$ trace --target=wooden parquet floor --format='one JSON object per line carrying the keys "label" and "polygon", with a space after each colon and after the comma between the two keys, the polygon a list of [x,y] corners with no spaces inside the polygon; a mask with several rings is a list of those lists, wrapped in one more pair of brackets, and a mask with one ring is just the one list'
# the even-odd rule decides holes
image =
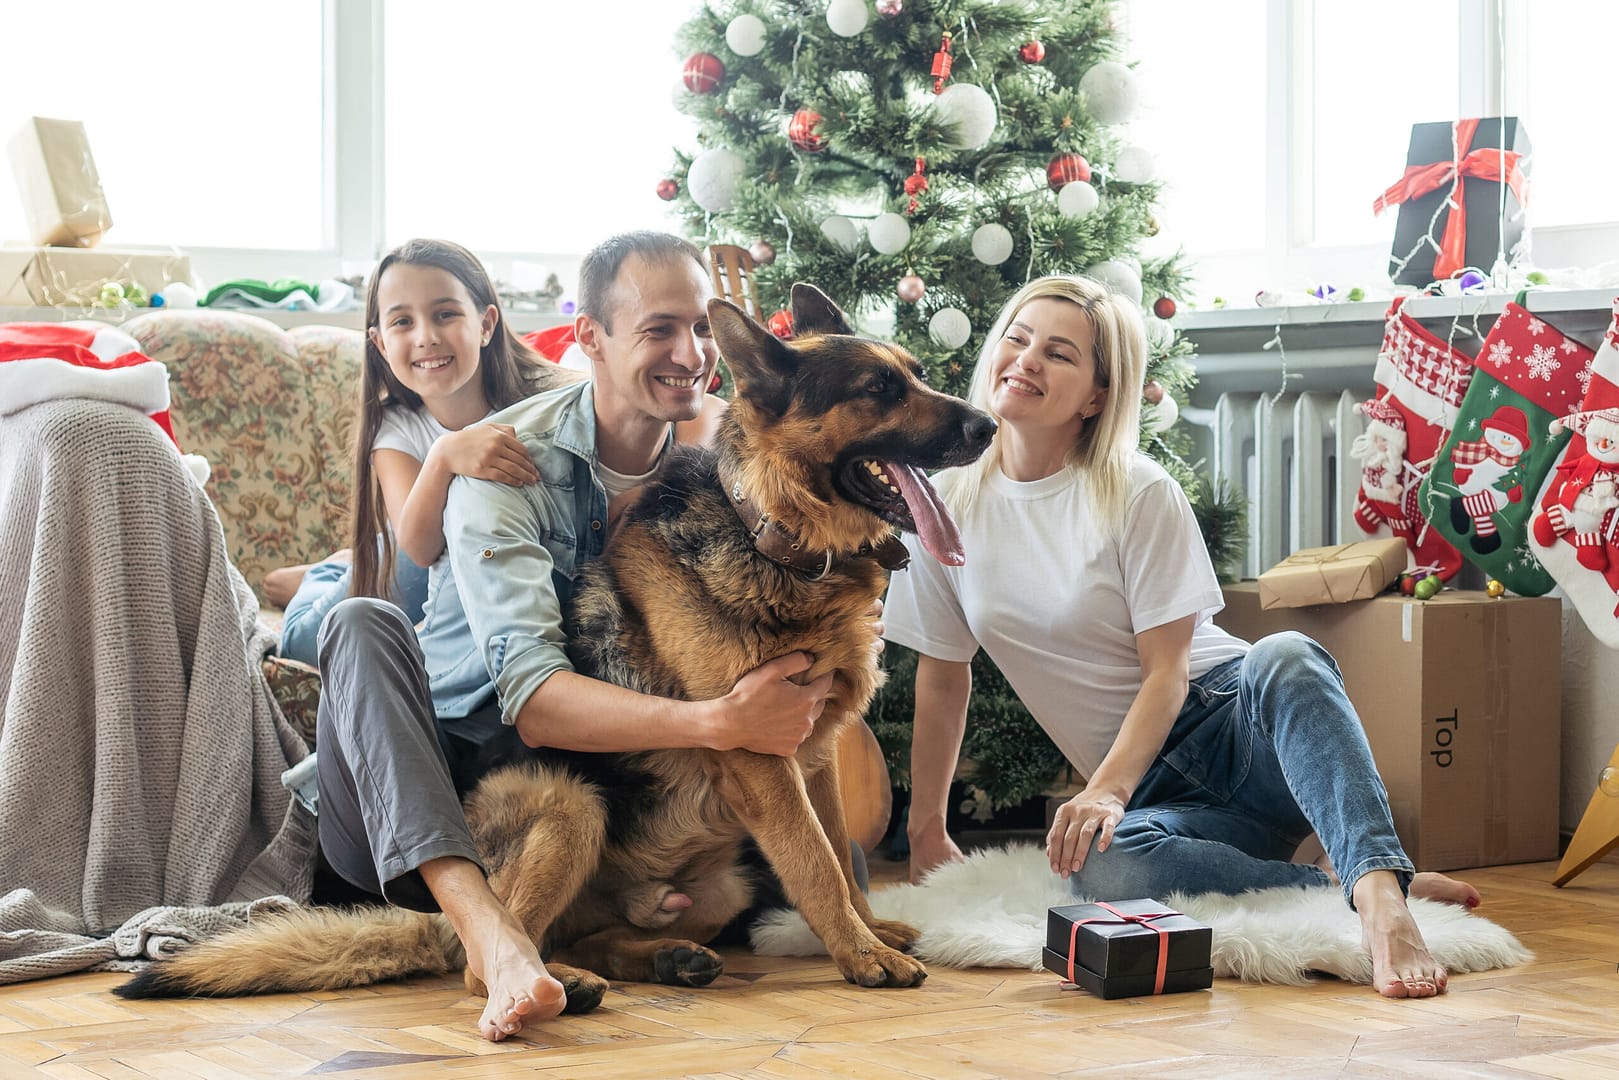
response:
{"label": "wooden parquet floor", "polygon": [[[1533,864],[1466,873],[1485,895],[1484,912],[1516,933],[1538,956],[1523,968],[1454,977],[1448,995],[1422,1002],[1386,1001],[1365,988],[1326,979],[1306,988],[1266,987],[1220,979],[1209,992],[1105,1002],[1059,989],[1054,976],[1013,970],[934,970],[924,986],[913,990],[862,990],[845,984],[825,960],[785,960],[731,952],[725,976],[703,991],[620,984],[589,1016],[561,1018],[502,1045],[485,1043],[473,1031],[481,1005],[450,978],[425,979],[355,991],[220,1001],[122,1002],[108,992],[123,976],[97,973],[0,988],[0,1077],[205,1078],[332,1076],[345,1080],[543,1076],[592,1078],[745,1077],[951,1078],[1332,1076],[1619,1077],[1619,864],[1603,861],[1561,891],[1549,886],[1555,864]],[[875,876],[893,878],[899,868],[878,862]]]}

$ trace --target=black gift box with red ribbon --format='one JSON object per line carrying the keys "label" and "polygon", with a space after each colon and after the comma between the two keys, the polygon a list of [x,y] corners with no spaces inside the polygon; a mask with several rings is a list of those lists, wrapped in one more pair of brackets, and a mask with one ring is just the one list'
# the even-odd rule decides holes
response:
{"label": "black gift box with red ribbon", "polygon": [[1422,286],[1451,277],[1464,267],[1475,267],[1488,276],[1499,249],[1510,259],[1526,228],[1522,208],[1528,197],[1529,138],[1517,117],[1491,117],[1413,124],[1405,172],[1373,203],[1374,214],[1399,206],[1389,272],[1394,283]]}
{"label": "black gift box with red ribbon", "polygon": [[1042,959],[1046,967],[1099,998],[1108,999],[1206,989],[1212,985],[1212,929],[1154,899],[1139,899],[1052,907],[1048,913],[1048,936]]}

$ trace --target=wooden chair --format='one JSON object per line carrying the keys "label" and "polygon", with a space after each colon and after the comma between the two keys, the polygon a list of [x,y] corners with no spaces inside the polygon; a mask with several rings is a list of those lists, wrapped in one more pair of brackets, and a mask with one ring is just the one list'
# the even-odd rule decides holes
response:
{"label": "wooden chair", "polygon": [[[1594,792],[1553,880],[1555,886],[1562,887],[1610,851],[1619,846],[1619,797],[1604,791],[1600,783]],[[1615,747],[1607,769],[1619,771],[1619,747]]]}
{"label": "wooden chair", "polygon": [[739,306],[749,315],[762,324],[765,319],[757,299],[752,276],[755,266],[754,260],[748,250],[739,246],[716,244],[709,247],[709,261],[715,294]]}

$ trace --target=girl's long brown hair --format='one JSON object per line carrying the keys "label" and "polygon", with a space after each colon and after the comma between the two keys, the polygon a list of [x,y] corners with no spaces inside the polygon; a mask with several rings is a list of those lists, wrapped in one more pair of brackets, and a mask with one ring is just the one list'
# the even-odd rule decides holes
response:
{"label": "girl's long brown hair", "polygon": [[[386,407],[419,408],[422,398],[397,380],[367,331],[354,448],[354,497],[350,542],[354,561],[350,595],[399,600],[393,594],[396,548],[380,486],[371,466],[371,452]],[[483,394],[491,409],[502,409],[538,391],[573,381],[576,376],[539,356],[509,329],[502,312],[488,344],[480,349],[479,372]],[[412,239],[386,254],[368,279],[364,324],[368,329],[380,329],[379,284],[387,269],[397,263],[438,268],[454,276],[466,289],[478,314],[499,301],[493,284],[478,258],[461,246],[444,240]]]}

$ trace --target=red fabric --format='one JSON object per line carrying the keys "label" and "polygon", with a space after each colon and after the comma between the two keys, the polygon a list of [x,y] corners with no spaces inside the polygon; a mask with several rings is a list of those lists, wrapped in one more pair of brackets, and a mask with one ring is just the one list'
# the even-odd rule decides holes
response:
{"label": "red fabric", "polygon": [[522,335],[520,340],[545,358],[553,362],[558,362],[569,345],[575,342],[574,325],[569,323]]}
{"label": "red fabric", "polygon": [[1456,152],[1461,155],[1453,160],[1408,166],[1401,178],[1374,201],[1374,214],[1380,214],[1388,207],[1425,195],[1448,183],[1452,186],[1448,198],[1449,209],[1439,251],[1436,255],[1433,274],[1436,279],[1446,279],[1464,266],[1467,231],[1466,205],[1463,196],[1463,182],[1469,177],[1508,185],[1521,204],[1525,201],[1524,181],[1518,152],[1486,146],[1467,152],[1479,124],[1480,118],[1456,120],[1454,127]]}
{"label": "red fabric", "polygon": [[1160,918],[1182,914],[1176,911],[1168,910],[1143,915],[1129,914],[1119,911],[1106,902],[1098,902],[1096,906],[1103,908],[1116,916],[1111,919],[1101,917],[1077,920],[1071,924],[1067,961],[1068,965],[1067,978],[1069,983],[1074,983],[1078,930],[1081,925],[1100,923],[1112,925],[1129,924],[1143,925],[1155,931],[1158,936],[1158,953],[1154,991],[1155,995],[1162,994],[1166,979],[1169,932],[1153,922]]}
{"label": "red fabric", "polygon": [[[1511,455],[1501,452],[1484,440],[1459,442],[1452,452],[1451,460],[1459,465],[1474,465],[1490,459],[1508,468],[1518,463],[1522,453]],[[1459,482],[1465,482],[1465,478],[1458,469],[1456,478]]]}
{"label": "red fabric", "polygon": [[[94,329],[55,323],[12,323],[0,325],[0,363],[33,359],[51,359],[89,370],[111,371],[158,363],[135,348],[110,357],[100,355],[92,350],[99,337],[105,343],[123,336],[120,331],[110,331],[104,336]],[[147,413],[175,445],[179,445],[173,429],[170,408]],[[127,338],[118,345],[135,343]]]}

